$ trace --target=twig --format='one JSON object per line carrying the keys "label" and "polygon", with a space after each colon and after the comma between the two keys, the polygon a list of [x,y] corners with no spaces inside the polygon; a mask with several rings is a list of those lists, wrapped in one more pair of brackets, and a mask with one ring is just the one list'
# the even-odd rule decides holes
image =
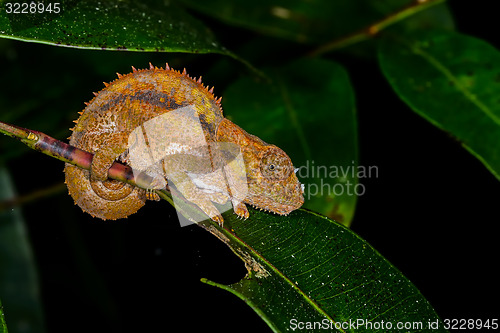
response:
{"label": "twig", "polygon": [[342,38],[334,40],[323,45],[309,53],[308,55],[312,57],[318,56],[332,51],[352,45],[372,38],[382,30],[408,17],[446,1],[447,0],[415,0],[415,3],[409,5],[373,24],[357,32]]}
{"label": "twig", "polygon": [[[27,129],[1,122],[0,123],[0,132],[19,140],[31,148],[35,150],[65,162],[81,168],[89,170],[93,158],[93,154],[82,150],[55,139],[41,132]],[[114,161],[112,166],[109,170],[109,177],[136,186],[146,189],[152,179],[143,173],[137,178],[130,167]]]}
{"label": "twig", "polygon": [[[18,140],[35,150],[65,162],[90,171],[92,160],[94,155],[90,153],[55,139],[41,132],[27,129],[13,125],[8,124],[0,121],[0,132]],[[167,187],[164,189],[154,191],[162,198],[167,201],[179,211],[183,216],[192,221],[201,221],[209,218],[196,206],[183,199],[182,195],[173,187]],[[133,168],[115,161],[108,171],[108,177],[120,181],[148,190],[154,179],[145,173],[133,172]],[[173,197],[180,199],[174,202]]]}

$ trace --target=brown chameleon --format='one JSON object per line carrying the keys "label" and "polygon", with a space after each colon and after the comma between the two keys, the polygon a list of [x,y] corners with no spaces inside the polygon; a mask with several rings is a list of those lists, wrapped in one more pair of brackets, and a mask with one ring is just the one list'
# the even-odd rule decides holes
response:
{"label": "brown chameleon", "polygon": [[131,166],[135,173],[144,172],[155,179],[149,189],[161,189],[173,183],[185,199],[195,204],[213,220],[222,223],[223,219],[213,202],[222,204],[230,200],[235,213],[241,218],[249,218],[249,213],[246,204],[284,216],[304,204],[303,189],[297,178],[290,158],[279,148],[249,134],[223,116],[220,99],[214,98],[213,91],[201,83],[201,77],[197,80],[188,76],[185,70],[181,72],[173,70],[167,64],[165,70],[151,65],[148,70],[136,70],[126,75],[118,75],[118,79],[108,84],[89,102],[77,121],[70,138],[71,145],[94,154],[90,171],[66,164],[65,169],[65,181],[76,204],[94,217],[111,220],[127,217],[142,207],[147,199],[158,200],[157,193],[136,187],[108,178],[108,170],[115,160]]}

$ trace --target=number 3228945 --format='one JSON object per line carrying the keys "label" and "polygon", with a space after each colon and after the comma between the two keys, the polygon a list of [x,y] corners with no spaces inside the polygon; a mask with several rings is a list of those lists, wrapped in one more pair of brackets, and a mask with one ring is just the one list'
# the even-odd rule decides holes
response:
{"label": "number 3228945", "polygon": [[470,330],[472,329],[497,330],[499,327],[498,319],[488,319],[484,320],[480,319],[444,319],[443,321],[445,329],[450,330]]}
{"label": "number 3228945", "polygon": [[45,4],[41,2],[12,2],[14,3],[6,2],[5,5],[5,12],[8,14],[37,14],[50,13],[57,14],[61,12],[60,3],[51,3]]}

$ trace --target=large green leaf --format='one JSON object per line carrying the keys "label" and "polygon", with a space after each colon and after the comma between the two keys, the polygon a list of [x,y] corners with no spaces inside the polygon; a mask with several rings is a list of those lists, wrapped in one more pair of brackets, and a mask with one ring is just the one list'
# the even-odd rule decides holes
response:
{"label": "large green leaf", "polygon": [[482,162],[496,177],[500,179],[500,108],[499,100],[500,92],[500,52],[484,41],[457,33],[445,32],[428,32],[397,38],[388,38],[381,43],[379,54],[380,65],[387,79],[400,98],[404,101],[417,113],[439,128],[445,130],[462,142],[463,146]]}
{"label": "large green leaf", "polygon": [[[131,0],[119,1],[76,1],[65,0],[57,2],[59,6],[52,2],[45,2],[45,7],[36,7],[37,12],[30,14],[31,7],[27,8],[28,14],[6,13],[16,9],[14,2],[0,4],[0,37],[65,46],[84,48],[138,51],[158,51],[204,53],[212,52],[217,53],[230,54],[216,40],[212,33],[197,20],[175,5],[168,2],[149,1],[141,2]],[[49,4],[52,12],[46,12]],[[39,13],[43,8],[45,12]]]}
{"label": "large green leaf", "polygon": [[[44,332],[44,328],[37,281],[37,274],[31,249],[19,208],[0,211],[0,296],[8,313],[9,323],[12,332],[18,332],[35,333]],[[0,201],[12,200],[14,196],[14,189],[8,171],[4,166],[0,166]],[[0,318],[0,333],[2,325],[3,318]],[[4,315],[0,312],[0,317]]]}
{"label": "large green leaf", "polygon": [[230,86],[224,94],[223,104],[226,116],[249,132],[284,149],[290,156],[296,167],[301,167],[297,174],[301,182],[305,184],[305,207],[331,217],[349,226],[354,213],[357,195],[364,192],[363,184],[357,184],[357,125],[353,91],[346,71],[339,65],[333,62],[319,59],[301,59],[282,66],[264,71],[273,82],[257,82],[248,77],[242,78]]}
{"label": "large green leaf", "polygon": [[[364,28],[389,15],[416,4],[411,0],[397,0],[379,1],[361,0],[339,1],[322,0],[307,2],[300,0],[256,0],[252,1],[240,0],[233,1],[221,0],[208,0],[204,1],[188,0],[178,0],[185,5],[229,23],[251,29],[267,35],[307,43],[320,43],[345,36]],[[435,27],[453,29],[453,20],[445,5],[441,4],[421,15],[416,19],[408,20],[401,26],[405,29],[419,27]]]}
{"label": "large green leaf", "polygon": [[[445,332],[437,315],[415,286],[365,241],[345,227],[317,214],[303,210],[292,212],[287,218],[250,209],[250,219],[241,221],[231,212],[224,214],[226,228],[222,229],[213,223],[201,224],[224,242],[246,263],[248,274],[242,281],[229,285],[224,285],[206,280],[202,281],[229,291],[242,299],[277,333],[297,329],[302,332],[338,331],[343,332]],[[313,329],[307,325],[319,325]]]}

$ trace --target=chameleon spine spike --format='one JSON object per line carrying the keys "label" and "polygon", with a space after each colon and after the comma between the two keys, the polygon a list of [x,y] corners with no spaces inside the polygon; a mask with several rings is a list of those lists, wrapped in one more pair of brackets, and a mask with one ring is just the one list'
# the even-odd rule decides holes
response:
{"label": "chameleon spine spike", "polygon": [[123,77],[123,75],[119,73],[116,73],[118,78],[119,78],[119,79]]}
{"label": "chameleon spine spike", "polygon": [[165,70],[170,70],[170,68],[168,64],[169,63],[166,63],[165,68]]}
{"label": "chameleon spine spike", "polygon": [[209,91],[209,93],[213,94],[214,87],[212,87]]}
{"label": "chameleon spine spike", "polygon": [[197,81],[198,84],[202,84],[202,76],[200,76]]}
{"label": "chameleon spine spike", "polygon": [[133,73],[137,72],[137,69],[133,66],[131,66],[132,68]]}
{"label": "chameleon spine spike", "polygon": [[187,71],[186,68],[184,68],[182,73],[183,75],[187,75]]}
{"label": "chameleon spine spike", "polygon": [[109,83],[105,82],[103,82],[104,86],[107,87],[109,86]]}
{"label": "chameleon spine spike", "polygon": [[154,70],[156,68],[151,64],[153,63],[149,62],[149,68],[150,70]]}
{"label": "chameleon spine spike", "polygon": [[93,95],[96,96],[99,94],[97,92],[93,92]]}

